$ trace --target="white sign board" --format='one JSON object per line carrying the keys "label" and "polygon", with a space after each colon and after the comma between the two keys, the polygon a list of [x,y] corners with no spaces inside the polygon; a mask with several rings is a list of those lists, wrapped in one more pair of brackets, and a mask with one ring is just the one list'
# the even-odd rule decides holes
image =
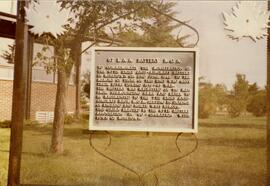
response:
{"label": "white sign board", "polygon": [[96,130],[138,131],[166,132],[197,132],[198,86],[197,88],[198,70],[198,50],[193,48],[130,48],[108,47],[97,47],[92,49],[92,57],[90,105],[90,111],[89,130]]}

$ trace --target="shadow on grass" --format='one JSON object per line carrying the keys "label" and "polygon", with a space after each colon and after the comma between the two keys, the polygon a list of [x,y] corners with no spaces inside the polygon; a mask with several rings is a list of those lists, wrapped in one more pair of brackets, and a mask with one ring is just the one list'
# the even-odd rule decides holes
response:
{"label": "shadow on grass", "polygon": [[[44,127],[36,126],[27,126],[25,127],[24,128],[24,132],[33,132],[29,135],[36,136],[51,136],[52,132],[52,130],[51,126],[42,126]],[[64,131],[64,137],[67,137],[77,139],[87,139],[88,137],[88,135],[83,135],[84,128],[83,130],[82,127],[78,126],[74,126],[76,127],[69,128],[65,128]]]}
{"label": "shadow on grass", "polygon": [[[223,146],[233,147],[238,148],[266,148],[266,139],[262,138],[242,138],[238,139],[236,138],[216,137],[214,138],[207,138],[203,139],[199,138],[199,145]],[[90,132],[86,129],[83,129],[81,125],[75,126],[70,126],[64,129],[64,137],[72,139],[84,139],[88,140]],[[265,129],[266,125],[243,124],[228,124],[230,123],[222,124],[200,123],[200,127],[217,128],[240,128],[261,129]],[[32,136],[46,136],[51,137],[52,128],[49,126],[44,127],[36,126],[28,126],[24,128],[25,132],[30,130]],[[122,138],[134,136],[138,136],[147,137],[146,132],[110,132],[111,137],[116,138]],[[95,139],[99,139],[108,138],[108,135],[103,131],[97,131],[93,137]],[[152,136],[175,136],[178,134],[172,133],[168,134],[166,133],[153,133]],[[189,134],[184,134],[185,137],[180,140],[192,140]]]}
{"label": "shadow on grass", "polygon": [[215,128],[242,128],[257,129],[266,129],[266,125],[262,125],[248,124],[237,124],[227,123],[223,123],[219,124],[211,123],[200,122],[199,125],[200,127]]}
{"label": "shadow on grass", "polygon": [[9,153],[9,150],[4,150],[0,149],[0,152],[4,152]]}
{"label": "shadow on grass", "polygon": [[[68,128],[71,126],[66,127],[64,130],[64,137],[66,137],[76,139],[88,139],[91,132],[87,129],[86,129],[79,125],[77,127],[76,124],[71,127],[73,128]],[[51,126],[47,125],[49,126],[28,126],[24,127],[24,132],[33,132],[29,135],[36,136],[51,136],[52,132],[52,130]],[[130,136],[135,136],[148,137],[146,133],[147,132],[128,132],[114,131],[109,134],[113,137],[118,138]],[[108,138],[108,136],[105,131],[95,131],[95,138]],[[177,133],[153,133],[149,136],[154,135],[174,136],[177,136]]]}
{"label": "shadow on grass", "polygon": [[[26,152],[22,152],[23,155],[28,155],[40,157],[45,157],[48,156],[44,153],[40,153]],[[0,152],[10,153],[9,152],[11,151],[7,150],[1,150],[0,148]]]}
{"label": "shadow on grass", "polygon": [[218,146],[222,146],[238,148],[266,148],[266,139],[262,138],[256,139],[247,138],[243,139],[244,138],[238,139],[228,138],[218,137],[220,138],[215,138],[199,139],[199,145],[203,145]]}
{"label": "shadow on grass", "polygon": [[[20,184],[20,186],[73,186],[75,185],[61,184]],[[96,184],[92,184],[88,183],[90,184],[75,184],[78,186],[89,186],[94,185]]]}
{"label": "shadow on grass", "polygon": [[105,186],[103,185],[110,186],[116,186],[123,185],[123,181],[126,183],[129,183],[126,185],[138,185],[132,183],[136,183],[137,180],[132,178],[126,178],[126,180],[124,180],[123,179],[110,176],[100,176],[98,180],[98,183],[90,182],[92,181],[87,181],[84,183],[80,183],[80,181],[79,181],[75,184],[76,183],[70,184],[47,184],[49,183],[43,184],[34,184],[36,183],[30,184],[20,184],[20,186],[76,186]]}

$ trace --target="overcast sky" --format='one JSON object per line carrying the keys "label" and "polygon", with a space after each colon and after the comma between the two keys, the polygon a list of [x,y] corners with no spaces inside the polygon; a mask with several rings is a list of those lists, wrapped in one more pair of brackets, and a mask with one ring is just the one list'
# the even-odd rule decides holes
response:
{"label": "overcast sky", "polygon": [[[205,76],[208,80],[214,83],[218,83],[223,82],[230,88],[235,80],[235,73],[241,73],[246,74],[247,78],[250,82],[257,82],[260,86],[264,86],[266,83],[266,39],[256,42],[256,43],[249,38],[245,38],[238,41],[230,39],[227,35],[229,32],[224,29],[222,13],[224,11],[229,12],[236,3],[235,1],[205,1],[201,2],[182,1],[178,3],[176,10],[181,11],[178,18],[185,20],[191,20],[190,23],[193,26],[199,31],[200,35],[199,50],[200,48],[200,59],[199,63],[201,76]],[[266,11],[267,8],[267,2],[259,2]]]}
{"label": "overcast sky", "polygon": [[[200,51],[200,55],[199,66],[200,76],[205,76],[207,80],[213,83],[223,83],[230,89],[235,79],[235,73],[245,73],[247,78],[251,83],[256,82],[262,87],[266,84],[266,39],[255,42],[248,38],[241,39],[240,41],[231,40],[227,35],[228,31],[224,30],[222,12],[224,11],[229,12],[236,3],[236,1],[174,1],[177,2],[176,11],[180,12],[177,16],[178,19],[183,20],[190,20],[189,24],[196,28],[199,32],[200,36],[200,41],[198,46]],[[9,12],[11,9],[10,4],[7,0],[0,0],[0,11],[4,11]],[[9,41],[1,39],[0,52],[6,48],[7,43],[11,43]],[[267,3],[261,1],[260,3],[265,11],[267,8]],[[82,67],[86,68],[91,65],[85,64]],[[85,62],[88,57],[84,56],[83,59]]]}

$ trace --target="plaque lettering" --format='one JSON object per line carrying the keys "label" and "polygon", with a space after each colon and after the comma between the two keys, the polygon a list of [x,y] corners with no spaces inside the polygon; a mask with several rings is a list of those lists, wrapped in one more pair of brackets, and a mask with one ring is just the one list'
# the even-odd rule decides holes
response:
{"label": "plaque lettering", "polygon": [[195,109],[194,99],[196,93],[194,89],[195,85],[195,51],[181,51],[178,49],[174,51],[164,51],[160,52],[154,51],[137,51],[129,50],[125,51],[119,50],[119,57],[116,50],[104,49],[96,49],[99,53],[94,53],[95,59],[95,64],[93,69],[95,74],[95,79],[91,81],[93,89],[91,97],[92,113],[92,117],[91,122],[95,129],[104,126],[118,126],[136,129],[139,125],[141,129],[144,125],[149,130],[155,131],[155,127],[159,127],[158,131],[162,131],[163,127],[165,132],[167,128],[175,128],[175,131],[181,131],[182,128],[192,131],[195,127],[194,119]]}

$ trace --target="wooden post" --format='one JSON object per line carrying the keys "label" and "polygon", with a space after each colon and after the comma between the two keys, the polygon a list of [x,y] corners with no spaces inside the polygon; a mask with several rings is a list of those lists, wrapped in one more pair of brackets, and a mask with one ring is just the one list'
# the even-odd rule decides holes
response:
{"label": "wooden post", "polygon": [[28,58],[27,60],[28,52],[27,50],[28,46],[28,27],[25,23],[25,12],[24,8],[28,2],[19,0],[17,2],[17,12],[16,35],[16,39],[15,60],[14,71],[13,92],[12,115],[11,126],[10,149],[9,159],[8,182],[8,186],[16,186],[20,184],[20,167],[21,163],[22,143],[23,125],[23,121],[25,117],[25,113],[26,85],[28,65]]}
{"label": "wooden post", "polygon": [[[267,122],[267,155],[266,153],[267,159],[267,172],[266,176],[267,180],[267,184],[265,185],[270,185],[270,35],[270,28],[268,28],[267,46],[267,87]],[[270,9],[270,1],[268,1],[268,12]]]}

